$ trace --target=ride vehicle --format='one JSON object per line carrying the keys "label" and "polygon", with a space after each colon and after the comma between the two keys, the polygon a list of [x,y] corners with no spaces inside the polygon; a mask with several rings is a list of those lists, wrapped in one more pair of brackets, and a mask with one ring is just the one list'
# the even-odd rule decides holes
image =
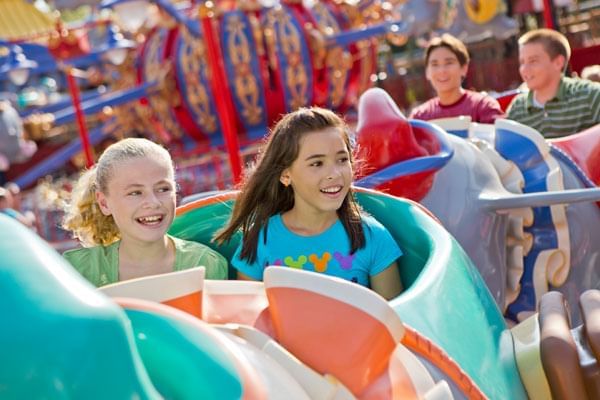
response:
{"label": "ride vehicle", "polygon": [[[0,346],[5,356],[0,369],[0,394],[9,398],[40,396],[105,397],[252,398],[519,398],[537,398],[564,389],[565,376],[553,380],[544,373],[557,362],[542,359],[537,315],[532,318],[525,336],[510,331],[484,282],[462,249],[434,217],[416,203],[371,191],[359,190],[358,200],[366,210],[385,223],[406,254],[400,260],[401,277],[407,290],[388,303],[370,290],[336,278],[280,267],[269,267],[264,282],[204,281],[202,268],[128,281],[95,289],[40,238],[8,217],[0,216],[0,248],[6,256],[2,263],[0,308],[4,311],[5,323],[0,333]],[[170,234],[212,245],[209,239],[229,216],[235,192],[204,198],[180,208]],[[230,258],[236,242],[217,249]],[[593,347],[598,330],[593,323],[589,332]],[[586,303],[592,313],[598,310],[599,301]],[[580,368],[577,364],[568,377],[578,376]]]}

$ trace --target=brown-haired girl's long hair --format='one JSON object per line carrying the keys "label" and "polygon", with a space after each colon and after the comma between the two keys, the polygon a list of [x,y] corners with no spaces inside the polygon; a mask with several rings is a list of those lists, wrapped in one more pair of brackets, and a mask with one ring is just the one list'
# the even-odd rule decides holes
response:
{"label": "brown-haired girl's long hair", "polygon": [[[230,240],[239,229],[243,235],[243,243],[240,257],[251,263],[256,261],[259,232],[266,227],[271,216],[290,210],[294,205],[294,194],[291,185],[286,187],[280,181],[281,173],[295,161],[299,154],[301,138],[306,134],[331,128],[336,128],[340,130],[352,162],[352,150],[347,127],[343,120],[332,111],[316,107],[299,109],[284,116],[274,127],[252,173],[247,175],[241,191],[236,200],[229,224],[214,237],[219,244]],[[365,238],[360,214],[361,210],[350,189],[337,213],[350,239],[352,253],[365,246]]]}

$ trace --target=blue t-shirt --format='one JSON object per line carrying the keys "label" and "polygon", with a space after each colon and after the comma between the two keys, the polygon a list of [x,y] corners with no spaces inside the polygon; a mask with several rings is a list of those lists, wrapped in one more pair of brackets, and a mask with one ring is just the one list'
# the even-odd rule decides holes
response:
{"label": "blue t-shirt", "polygon": [[15,210],[11,208],[3,208],[5,209],[1,209],[0,212],[5,214],[15,219],[18,219],[19,213]]}
{"label": "blue t-shirt", "polygon": [[384,270],[393,262],[401,256],[402,252],[389,232],[381,223],[369,216],[361,216],[367,245],[350,255],[351,246],[349,237],[339,219],[329,228],[320,234],[312,236],[304,236],[296,234],[288,229],[284,224],[281,215],[277,214],[269,219],[267,230],[267,243],[264,242],[264,228],[259,235],[256,261],[251,264],[239,257],[241,252],[242,241],[238,247],[232,259],[232,264],[237,270],[251,278],[262,281],[264,268],[271,265],[278,265],[318,272],[342,278],[369,287],[369,276],[375,276]]}

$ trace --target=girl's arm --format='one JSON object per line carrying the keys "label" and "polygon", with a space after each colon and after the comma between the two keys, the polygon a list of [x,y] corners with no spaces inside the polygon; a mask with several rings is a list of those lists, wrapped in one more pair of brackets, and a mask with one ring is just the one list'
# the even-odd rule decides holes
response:
{"label": "girl's arm", "polygon": [[[397,263],[393,262],[390,266],[378,274],[371,277],[371,289],[378,293],[387,300],[390,300],[396,297],[401,293],[403,289],[399,273],[399,269]],[[238,277],[239,279],[239,272]]]}

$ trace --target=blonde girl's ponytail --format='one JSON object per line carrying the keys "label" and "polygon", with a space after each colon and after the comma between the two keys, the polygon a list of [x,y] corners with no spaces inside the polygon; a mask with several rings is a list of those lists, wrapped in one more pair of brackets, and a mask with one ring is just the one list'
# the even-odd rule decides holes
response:
{"label": "blonde girl's ponytail", "polygon": [[96,179],[97,167],[95,166],[82,174],[73,189],[71,199],[65,210],[65,215],[62,225],[63,229],[71,231],[74,238],[78,239],[84,247],[90,247],[99,245],[106,246],[120,239],[120,235],[119,230],[114,221],[111,215],[104,215],[101,211],[96,201],[96,192],[97,184]]}

